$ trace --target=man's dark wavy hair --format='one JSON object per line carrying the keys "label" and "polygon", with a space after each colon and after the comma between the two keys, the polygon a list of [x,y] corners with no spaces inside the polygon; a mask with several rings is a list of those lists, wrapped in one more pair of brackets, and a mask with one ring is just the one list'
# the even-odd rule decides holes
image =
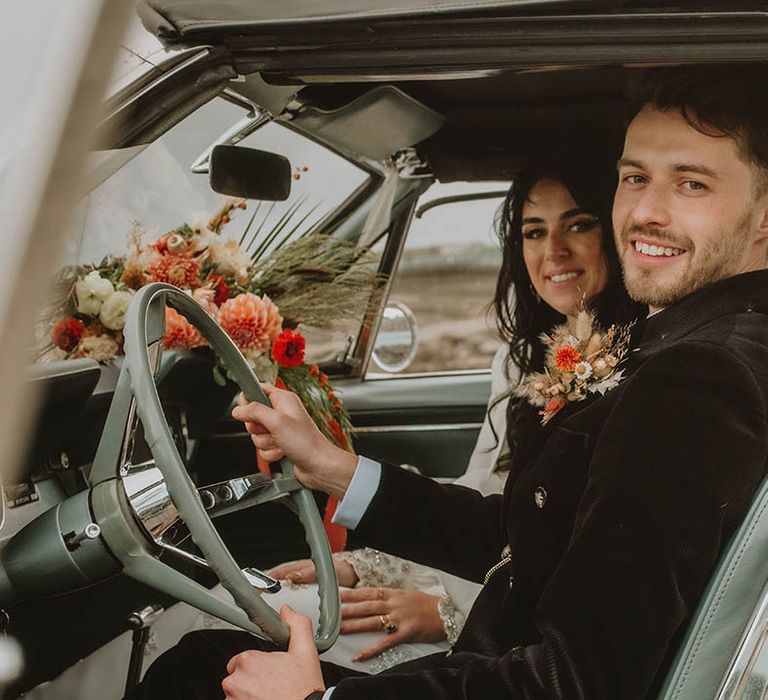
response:
{"label": "man's dark wavy hair", "polygon": [[743,65],[739,66],[707,66],[662,68],[645,70],[630,74],[627,85],[627,96],[629,105],[628,122],[647,104],[661,111],[678,110],[692,128],[709,136],[734,138],[744,160],[755,168],[756,194],[764,194],[768,189],[768,72],[764,66]]}

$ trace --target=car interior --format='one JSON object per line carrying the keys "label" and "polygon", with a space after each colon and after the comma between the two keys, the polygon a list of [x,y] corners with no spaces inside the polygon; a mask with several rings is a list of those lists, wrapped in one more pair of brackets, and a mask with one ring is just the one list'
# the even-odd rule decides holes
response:
{"label": "car interior", "polygon": [[[577,148],[584,158],[616,157],[620,150],[626,111],[625,82],[639,67],[673,63],[719,64],[768,61],[768,15],[758,2],[699,3],[695,12],[656,1],[603,3],[582,1],[445,3],[392,1],[387,12],[366,1],[332,6],[302,2],[258,3],[239,0],[224,4],[175,0],[141,0],[137,8],[148,38],[142,61],[122,74],[108,97],[99,136],[100,166],[88,175],[94,192],[175,129],[181,134],[211,103],[225,103],[227,113],[202,140],[206,146],[184,164],[187,175],[207,184],[219,167],[216,191],[248,197],[254,191],[279,200],[251,181],[254,160],[213,155],[216,144],[244,150],[269,125],[276,125],[354,165],[360,177],[311,225],[376,252],[378,269],[385,282],[383,298],[372,299],[362,321],[335,339],[318,360],[351,414],[355,450],[372,458],[413,465],[428,477],[449,480],[462,474],[484,416],[490,383],[488,370],[459,368],[386,372],[374,360],[387,299],[394,300],[410,229],[435,187],[453,183],[487,183],[498,199],[527,158]],[[26,668],[7,695],[13,698],[51,680],[121,634],[131,636],[131,614],[151,606],[160,611],[179,600],[195,601],[127,575],[124,560],[91,570],[88,563],[59,568],[60,552],[80,536],[76,531],[19,535],[49,511],[94,491],[106,434],[116,451],[110,478],[127,484],[133,467],[155,463],[154,441],[132,407],[134,398],[123,398],[121,420],[114,419],[123,365],[83,359],[37,362],[27,374],[30,391],[42,396],[40,414],[21,471],[3,484],[0,595],[8,615],[4,632],[21,642]],[[762,492],[711,583],[663,693],[666,698],[766,697],[768,663],[762,641],[766,625],[766,494]],[[170,438],[197,490],[256,474],[253,444],[229,411],[241,385],[214,381],[211,354],[183,350],[154,357],[150,368]],[[261,570],[311,553],[303,525],[284,497],[252,507],[228,511],[215,519],[216,530],[239,567]],[[219,578],[198,561],[203,549],[174,530],[172,547],[147,543],[157,561],[207,589]],[[312,500],[322,512],[326,497],[315,493]],[[172,527],[188,535],[185,524],[175,518]],[[108,673],[131,674],[128,656],[124,667]],[[270,137],[254,144],[270,152]]]}

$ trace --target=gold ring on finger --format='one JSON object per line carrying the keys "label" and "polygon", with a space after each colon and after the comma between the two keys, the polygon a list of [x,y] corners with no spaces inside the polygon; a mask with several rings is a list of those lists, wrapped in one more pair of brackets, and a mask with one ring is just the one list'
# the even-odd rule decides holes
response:
{"label": "gold ring on finger", "polygon": [[387,614],[380,614],[379,618],[382,628],[386,634],[390,634],[394,633],[397,629],[397,624],[391,621]]}

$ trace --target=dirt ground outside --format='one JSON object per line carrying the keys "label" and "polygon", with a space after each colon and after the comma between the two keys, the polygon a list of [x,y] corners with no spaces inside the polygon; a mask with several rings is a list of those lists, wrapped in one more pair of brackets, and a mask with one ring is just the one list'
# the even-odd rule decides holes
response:
{"label": "dirt ground outside", "polygon": [[494,354],[500,343],[490,305],[495,291],[497,267],[482,266],[466,269],[401,270],[389,298],[403,303],[411,309],[417,321],[419,343],[416,355],[405,373],[489,368]]}

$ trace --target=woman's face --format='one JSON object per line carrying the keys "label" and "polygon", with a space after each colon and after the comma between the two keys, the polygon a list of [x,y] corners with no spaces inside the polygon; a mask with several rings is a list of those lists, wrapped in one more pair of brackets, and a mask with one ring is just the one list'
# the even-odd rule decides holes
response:
{"label": "woman's face", "polygon": [[543,178],[533,186],[523,206],[522,214],[523,258],[534,288],[543,301],[557,311],[571,317],[580,309],[582,300],[588,303],[605,288],[609,276],[603,248],[603,228],[594,214],[583,209],[575,202],[568,189],[560,182]]}

